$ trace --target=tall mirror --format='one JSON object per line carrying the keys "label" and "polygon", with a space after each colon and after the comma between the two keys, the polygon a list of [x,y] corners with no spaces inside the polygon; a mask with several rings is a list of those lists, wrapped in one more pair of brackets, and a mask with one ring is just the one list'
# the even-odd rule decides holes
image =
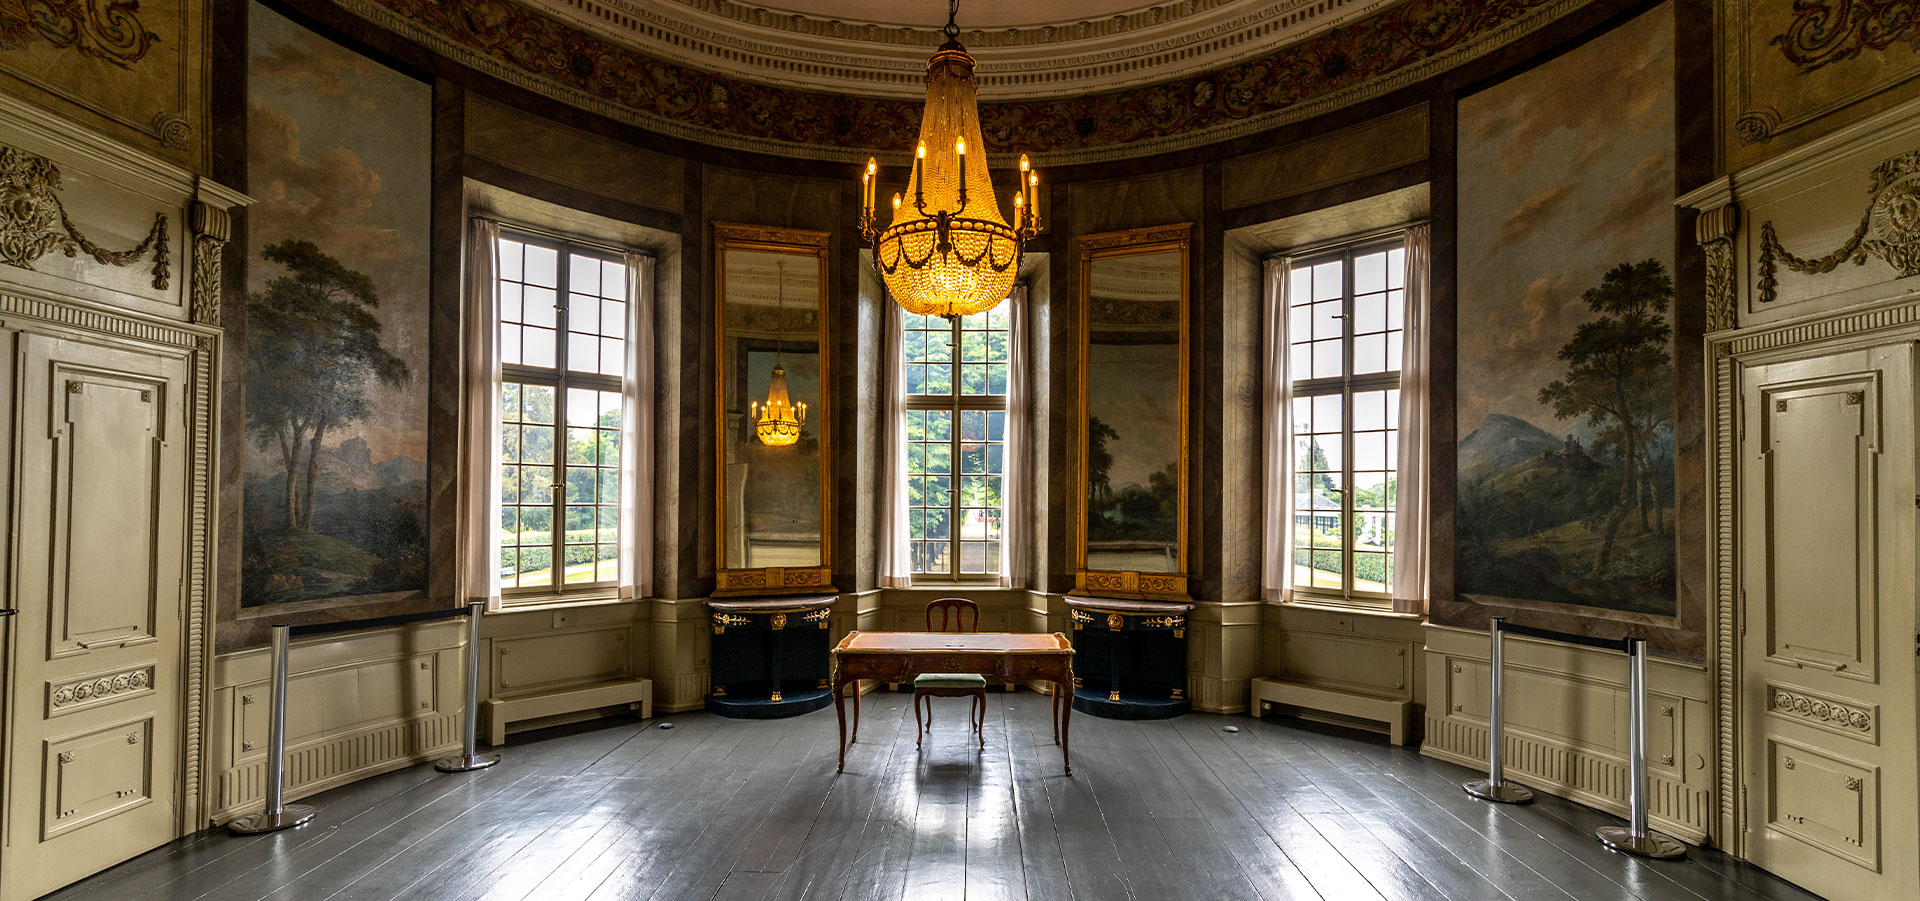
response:
{"label": "tall mirror", "polygon": [[1190,223],[1080,237],[1080,453],[1082,481],[1077,521],[1079,526],[1077,591],[1099,595],[1178,598],[1186,596],[1187,549],[1188,293]]}
{"label": "tall mirror", "polygon": [[829,524],[826,323],[828,233],[735,224],[715,223],[715,265],[718,348],[718,568],[716,596],[732,596],[831,591]]}

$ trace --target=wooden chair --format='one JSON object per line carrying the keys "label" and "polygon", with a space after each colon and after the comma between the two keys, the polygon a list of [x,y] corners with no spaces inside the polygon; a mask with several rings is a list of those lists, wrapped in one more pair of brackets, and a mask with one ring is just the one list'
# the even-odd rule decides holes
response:
{"label": "wooden chair", "polygon": [[[984,748],[984,721],[987,702],[985,677],[977,674],[923,674],[915,678],[913,699],[916,718],[916,748],[920,747],[922,735],[931,733],[932,697],[968,697],[972,699],[970,720],[977,735],[980,747]],[[965,598],[950,597],[931,601],[926,608],[926,630],[930,632],[954,632],[971,633],[977,631],[980,611],[976,603]],[[926,704],[924,726],[921,711],[922,698]],[[939,616],[939,626],[935,626],[936,612]]]}

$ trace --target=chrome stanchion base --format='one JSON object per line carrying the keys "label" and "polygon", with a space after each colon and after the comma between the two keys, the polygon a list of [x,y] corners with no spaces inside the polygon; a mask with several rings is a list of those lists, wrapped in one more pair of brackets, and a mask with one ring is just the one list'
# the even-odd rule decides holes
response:
{"label": "chrome stanchion base", "polygon": [[1595,835],[1602,844],[1614,851],[1658,859],[1671,859],[1685,857],[1686,848],[1681,842],[1659,833],[1649,831],[1643,836],[1635,837],[1628,826],[1606,826],[1596,830]]}
{"label": "chrome stanchion base", "polygon": [[1533,793],[1525,787],[1511,782],[1504,782],[1496,786],[1486,779],[1464,781],[1463,787],[1466,792],[1481,799],[1498,803],[1515,804],[1530,803],[1533,799]]}
{"label": "chrome stanchion base", "polygon": [[291,804],[283,806],[277,813],[262,812],[237,818],[229,822],[229,832],[241,835],[261,834],[301,826],[313,819],[316,814],[316,808],[307,805]]}
{"label": "chrome stanchion base", "polygon": [[488,768],[500,762],[500,754],[482,754],[470,756],[463,755],[444,758],[435,762],[434,767],[441,772],[464,772]]}

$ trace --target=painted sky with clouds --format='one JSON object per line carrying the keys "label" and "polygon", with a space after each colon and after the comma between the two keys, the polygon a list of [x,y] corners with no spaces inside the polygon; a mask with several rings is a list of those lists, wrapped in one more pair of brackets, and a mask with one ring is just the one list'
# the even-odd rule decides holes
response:
{"label": "painted sky with clouds", "polygon": [[1674,243],[1674,120],[1673,15],[1671,2],[1638,17],[1580,47],[1484,91],[1463,98],[1458,105],[1458,221],[1477,225],[1461,229],[1458,248],[1458,435],[1468,436],[1491,413],[1511,414],[1553,433],[1585,431],[1536,400],[1537,391],[1565,372],[1555,353],[1592,314],[1580,299],[1614,264],[1655,258],[1672,268]]}
{"label": "painted sky with clouds", "polygon": [[[431,92],[429,86],[337,45],[256,3],[250,5],[249,29],[248,192],[256,200],[248,210],[248,291],[258,291],[283,269],[259,258],[263,247],[290,238],[309,240],[347,266],[371,276],[381,297],[382,345],[408,361],[414,371],[410,383],[397,391],[368,379],[371,416],[329,436],[330,447],[356,435],[367,441],[374,462],[405,456],[425,461],[426,443],[431,131]],[[278,469],[277,454],[249,454],[249,461]]]}

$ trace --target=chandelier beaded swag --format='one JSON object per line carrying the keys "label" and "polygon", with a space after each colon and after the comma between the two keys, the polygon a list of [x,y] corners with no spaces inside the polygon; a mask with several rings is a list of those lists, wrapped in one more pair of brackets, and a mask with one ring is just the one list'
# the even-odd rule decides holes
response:
{"label": "chandelier beaded swag", "polygon": [[968,148],[983,148],[973,73],[975,60],[958,41],[957,0],[949,0],[949,20],[943,30],[946,40],[927,61],[927,98],[906,195],[892,195],[892,221],[882,229],[874,213],[879,166],[871,157],[862,176],[863,200],[860,224],[863,237],[873,243],[875,264],[893,298],[907,313],[955,317],[989,311],[1007,297],[1018,274],[1024,243],[1039,231],[1037,176],[1025,154],[1021,156],[1011,224],[1002,215],[984,159],[969,168]]}

